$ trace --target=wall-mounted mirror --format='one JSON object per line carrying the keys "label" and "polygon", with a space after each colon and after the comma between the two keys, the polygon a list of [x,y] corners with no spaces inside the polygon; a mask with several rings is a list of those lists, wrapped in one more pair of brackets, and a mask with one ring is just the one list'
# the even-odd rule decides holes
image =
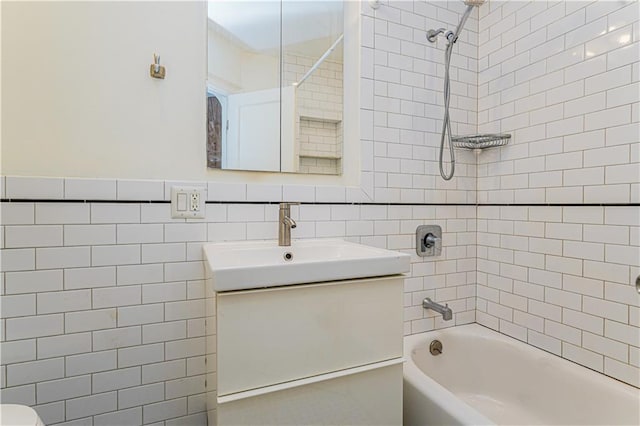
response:
{"label": "wall-mounted mirror", "polygon": [[207,167],[221,169],[329,174],[336,175],[342,173],[343,144],[344,78],[344,5],[342,0],[289,1],[285,0],[247,1],[209,0],[208,5]]}

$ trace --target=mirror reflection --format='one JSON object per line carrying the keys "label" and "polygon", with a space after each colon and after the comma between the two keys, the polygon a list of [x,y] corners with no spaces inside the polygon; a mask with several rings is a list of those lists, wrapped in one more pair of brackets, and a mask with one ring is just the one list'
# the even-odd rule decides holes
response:
{"label": "mirror reflection", "polygon": [[216,1],[208,1],[207,164],[209,168],[241,170],[272,171],[324,174],[340,174],[342,170],[343,136],[343,53],[344,10],[342,1]]}

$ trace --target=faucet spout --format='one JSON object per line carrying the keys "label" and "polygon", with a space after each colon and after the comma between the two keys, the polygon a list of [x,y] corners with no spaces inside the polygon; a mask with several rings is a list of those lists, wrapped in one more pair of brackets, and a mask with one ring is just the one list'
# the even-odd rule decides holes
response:
{"label": "faucet spout", "polygon": [[448,306],[448,304],[442,305],[438,303],[433,301],[428,297],[423,300],[423,309],[431,309],[441,314],[443,318],[443,320],[448,321],[452,319],[452,310]]}
{"label": "faucet spout", "polygon": [[297,227],[297,223],[290,217],[289,216],[285,216],[282,221],[292,229],[296,228]]}

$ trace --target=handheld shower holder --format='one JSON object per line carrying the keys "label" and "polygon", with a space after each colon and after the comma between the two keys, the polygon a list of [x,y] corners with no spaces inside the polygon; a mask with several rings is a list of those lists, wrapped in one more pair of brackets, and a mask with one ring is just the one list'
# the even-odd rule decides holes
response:
{"label": "handheld shower holder", "polygon": [[440,28],[436,30],[431,29],[427,31],[427,40],[432,43],[435,43],[437,40],[437,36],[444,33],[444,36],[447,40],[447,44],[451,44],[456,42],[457,38],[454,32],[450,30],[446,30],[445,28]]}

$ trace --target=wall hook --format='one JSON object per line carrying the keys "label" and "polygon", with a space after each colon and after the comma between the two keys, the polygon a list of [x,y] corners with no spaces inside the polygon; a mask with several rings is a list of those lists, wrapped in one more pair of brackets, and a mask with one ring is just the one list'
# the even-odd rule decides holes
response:
{"label": "wall hook", "polygon": [[151,77],[160,79],[164,79],[165,78],[166,70],[164,66],[160,65],[160,55],[154,53],[154,62],[150,67],[150,73]]}

